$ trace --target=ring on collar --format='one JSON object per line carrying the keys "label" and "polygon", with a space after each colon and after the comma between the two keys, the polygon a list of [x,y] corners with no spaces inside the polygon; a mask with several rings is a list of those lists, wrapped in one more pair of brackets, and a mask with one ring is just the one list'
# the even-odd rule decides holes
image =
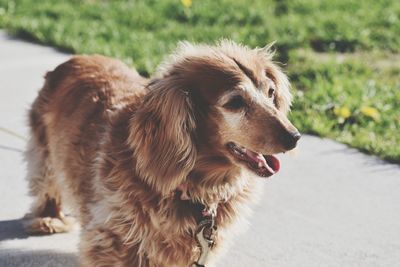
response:
{"label": "ring on collar", "polygon": [[197,261],[193,263],[190,267],[204,267],[208,257],[208,254],[215,244],[215,240],[217,227],[215,226],[215,222],[216,210],[208,209],[207,208],[202,212],[203,218],[198,224],[195,236],[201,251],[200,255]]}

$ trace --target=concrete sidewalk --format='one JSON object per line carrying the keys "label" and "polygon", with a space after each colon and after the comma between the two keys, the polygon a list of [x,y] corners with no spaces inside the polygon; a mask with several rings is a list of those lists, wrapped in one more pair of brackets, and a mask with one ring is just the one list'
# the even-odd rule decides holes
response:
{"label": "concrete sidewalk", "polygon": [[[365,267],[374,266],[400,266],[400,167],[360,153],[341,144],[311,136],[304,136],[300,143],[297,154],[281,156],[282,168],[280,173],[265,181],[265,193],[252,218],[250,227],[246,234],[237,238],[234,246],[222,260],[218,266],[284,267],[359,266]],[[41,87],[44,73],[70,57],[49,48],[16,40],[0,32],[0,207],[0,266],[77,266],[76,256],[79,231],[51,236],[30,237],[23,233],[20,219],[28,209],[30,203],[25,180],[25,166],[21,152],[24,151],[25,141],[3,131],[7,129],[23,136],[27,136],[25,117],[27,109]]]}

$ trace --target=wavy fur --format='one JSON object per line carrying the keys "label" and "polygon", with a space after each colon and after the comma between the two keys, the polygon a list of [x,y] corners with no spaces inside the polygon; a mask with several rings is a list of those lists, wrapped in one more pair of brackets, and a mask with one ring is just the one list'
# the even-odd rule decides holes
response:
{"label": "wavy fur", "polygon": [[[46,75],[46,81],[30,111],[31,142],[27,151],[30,191],[35,200],[25,222],[26,230],[33,233],[52,233],[70,231],[73,220],[61,212],[61,207],[69,206],[82,226],[80,249],[80,265],[85,266],[187,266],[199,257],[200,251],[194,238],[199,216],[196,202],[217,208],[216,223],[218,227],[217,246],[212,249],[210,264],[221,249],[245,223],[251,201],[257,197],[262,179],[233,157],[226,147],[227,142],[234,141],[267,155],[286,151],[283,135],[295,130],[285,116],[290,106],[291,97],[287,78],[272,61],[270,49],[251,49],[225,40],[214,46],[181,43],[177,51],[162,64],[152,79],[145,79],[119,61],[101,56],[76,56]],[[240,94],[247,108],[234,111],[225,108],[232,94]],[[180,199],[178,189],[183,186],[191,201]],[[268,98],[268,89],[276,86],[275,98]]]}

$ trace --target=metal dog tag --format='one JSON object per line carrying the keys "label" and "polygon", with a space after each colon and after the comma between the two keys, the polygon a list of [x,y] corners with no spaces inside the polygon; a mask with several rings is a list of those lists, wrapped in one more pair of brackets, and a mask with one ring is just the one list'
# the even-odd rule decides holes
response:
{"label": "metal dog tag", "polygon": [[214,216],[212,216],[211,219],[206,219],[199,223],[199,230],[196,235],[196,238],[199,245],[200,245],[201,253],[198,260],[197,261],[193,263],[191,267],[205,267],[205,264],[207,260],[208,255],[215,242],[214,241],[215,228],[214,223]]}

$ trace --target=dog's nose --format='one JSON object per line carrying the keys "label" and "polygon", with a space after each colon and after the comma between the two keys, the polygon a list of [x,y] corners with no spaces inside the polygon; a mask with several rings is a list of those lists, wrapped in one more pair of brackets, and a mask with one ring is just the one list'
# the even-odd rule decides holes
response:
{"label": "dog's nose", "polygon": [[297,141],[301,138],[301,134],[297,131],[293,131],[291,132],[286,132],[283,137],[283,142],[286,148],[287,149],[289,150],[295,148],[297,144]]}

